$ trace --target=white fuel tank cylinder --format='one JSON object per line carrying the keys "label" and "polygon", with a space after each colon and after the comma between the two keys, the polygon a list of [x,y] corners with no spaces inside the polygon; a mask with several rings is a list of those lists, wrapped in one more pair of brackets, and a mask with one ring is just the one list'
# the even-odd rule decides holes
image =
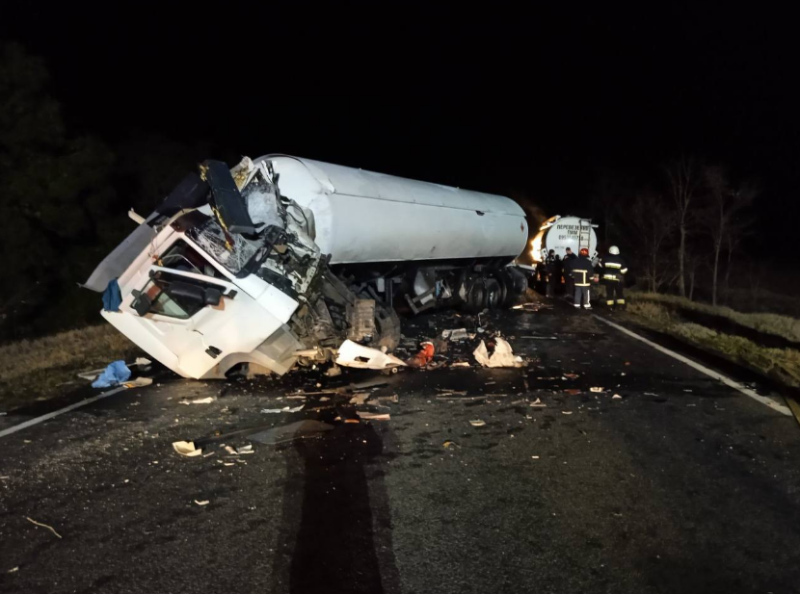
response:
{"label": "white fuel tank cylinder", "polygon": [[323,253],[331,253],[333,264],[474,258],[515,258],[525,249],[528,235],[527,223],[523,209],[512,200],[505,197],[460,189],[283,155],[268,155],[255,161],[269,160],[279,177],[278,185],[282,194],[312,211],[315,219],[316,241]]}
{"label": "white fuel tank cylinder", "polygon": [[597,238],[594,229],[597,225],[592,225],[591,220],[572,216],[562,217],[558,215],[549,219],[542,224],[537,234],[532,241],[532,256],[534,261],[540,263],[545,261],[547,253],[552,249],[563,259],[566,253],[566,248],[569,247],[574,254],[578,255],[580,249],[586,247],[589,251],[589,256],[593,258],[596,254],[597,246]]}

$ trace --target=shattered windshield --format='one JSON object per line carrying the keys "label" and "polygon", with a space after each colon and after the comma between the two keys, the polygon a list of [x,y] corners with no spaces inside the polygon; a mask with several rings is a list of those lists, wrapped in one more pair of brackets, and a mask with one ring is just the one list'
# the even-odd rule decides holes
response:
{"label": "shattered windshield", "polygon": [[204,223],[188,232],[203,250],[233,274],[238,274],[248,263],[263,245],[263,241],[257,240],[253,241],[246,239],[241,234],[233,234],[229,236],[233,239],[233,250],[228,250],[226,243],[226,237],[222,229],[214,219],[209,219]]}
{"label": "shattered windshield", "polygon": [[[269,254],[260,232],[258,238],[248,239],[239,233],[227,234],[232,241],[232,249],[228,248],[225,233],[217,221],[212,218],[191,230],[190,234],[200,247],[236,276],[256,257],[261,261]],[[245,201],[249,215],[254,225],[261,231],[272,227],[285,228],[285,223],[281,217],[277,195],[273,185],[257,175],[240,192]]]}

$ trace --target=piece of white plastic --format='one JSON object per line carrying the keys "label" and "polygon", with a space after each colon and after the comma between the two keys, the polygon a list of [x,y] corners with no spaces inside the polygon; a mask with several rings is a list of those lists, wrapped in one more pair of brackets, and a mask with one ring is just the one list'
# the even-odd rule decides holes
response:
{"label": "piece of white plastic", "polygon": [[391,354],[384,353],[380,350],[367,347],[358,344],[347,339],[339,348],[336,364],[348,367],[366,369],[374,369],[378,370],[401,366],[406,366],[406,363]]}
{"label": "piece of white plastic", "polygon": [[473,353],[476,359],[482,366],[491,368],[504,367],[523,367],[524,363],[521,357],[515,357],[512,349],[509,343],[500,337],[495,337],[496,346],[493,353],[490,357],[483,339]]}

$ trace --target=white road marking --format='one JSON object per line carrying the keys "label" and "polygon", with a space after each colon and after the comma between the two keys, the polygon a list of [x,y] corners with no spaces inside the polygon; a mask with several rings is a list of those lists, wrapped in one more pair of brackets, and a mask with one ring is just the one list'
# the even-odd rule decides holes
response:
{"label": "white road marking", "polygon": [[776,402],[771,398],[759,395],[754,391],[741,385],[728,377],[706,367],[686,357],[653,342],[615,323],[605,319],[595,314],[593,317],[602,322],[637,340],[641,341],[657,350],[674,358],[710,377],[722,382],[730,387],[784,415],[793,416],[789,408]]}
{"label": "white road marking", "polygon": [[50,419],[54,418],[62,414],[84,406],[127,389],[126,385],[121,386],[57,410],[29,420],[19,424],[0,431],[0,438],[7,436]]}

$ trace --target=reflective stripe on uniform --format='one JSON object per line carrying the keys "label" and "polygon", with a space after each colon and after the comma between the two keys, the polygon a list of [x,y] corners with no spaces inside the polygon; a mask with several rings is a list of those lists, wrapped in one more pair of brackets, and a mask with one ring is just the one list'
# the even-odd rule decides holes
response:
{"label": "reflective stripe on uniform", "polygon": [[604,262],[604,267],[609,268],[614,268],[618,269],[622,267],[621,264],[614,262],[606,262],[605,264]]}
{"label": "reflective stripe on uniform", "polygon": [[612,300],[608,300],[606,301],[607,305],[611,306],[614,305],[614,301]]}
{"label": "reflective stripe on uniform", "polygon": [[617,299],[617,304],[625,304],[625,299]]}
{"label": "reflective stripe on uniform", "polygon": [[617,278],[616,275],[609,274],[605,274],[604,276],[603,274],[603,279],[608,280],[615,280],[616,282]]}
{"label": "reflective stripe on uniform", "polygon": [[623,274],[626,274],[628,270],[627,268],[624,268],[619,271]]}

